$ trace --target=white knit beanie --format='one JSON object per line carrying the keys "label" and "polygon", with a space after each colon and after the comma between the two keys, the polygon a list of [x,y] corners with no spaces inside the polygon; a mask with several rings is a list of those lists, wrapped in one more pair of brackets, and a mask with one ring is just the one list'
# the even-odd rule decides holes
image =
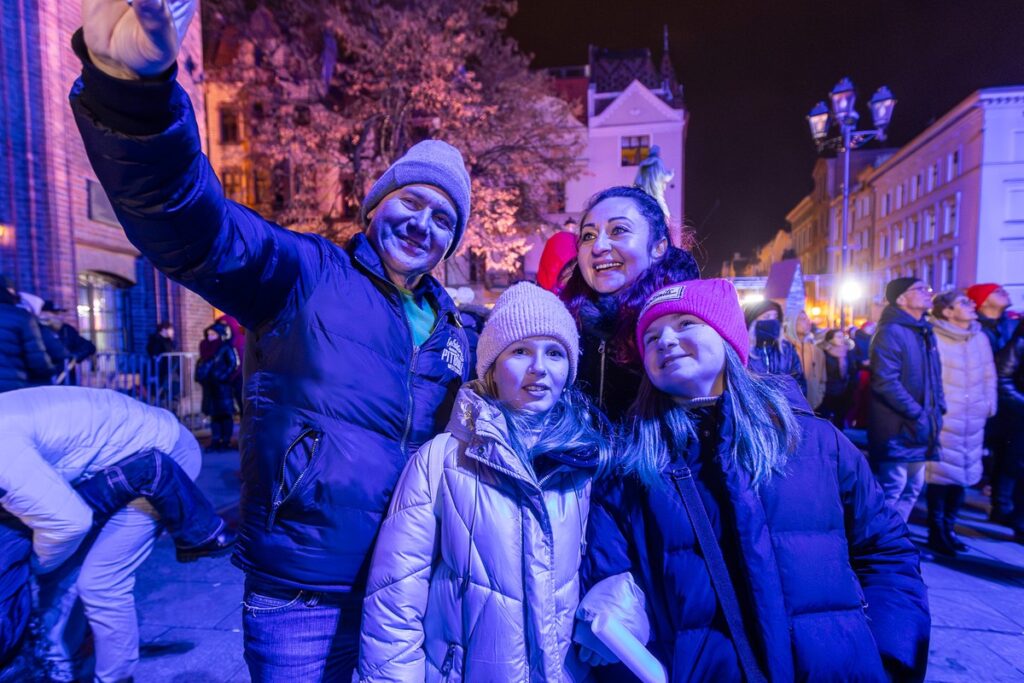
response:
{"label": "white knit beanie", "polygon": [[529,337],[540,336],[552,337],[561,343],[567,352],[569,363],[569,373],[567,384],[572,384],[576,376],[579,352],[579,335],[573,318],[557,296],[529,282],[521,282],[507,289],[496,302],[481,332],[477,348],[477,375],[482,378],[502,352],[511,344]]}

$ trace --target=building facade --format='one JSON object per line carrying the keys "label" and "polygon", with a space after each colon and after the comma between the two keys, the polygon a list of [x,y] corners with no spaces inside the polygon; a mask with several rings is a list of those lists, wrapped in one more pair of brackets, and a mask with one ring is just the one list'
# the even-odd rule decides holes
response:
{"label": "building facade", "polygon": [[1018,307],[1024,297],[1024,150],[1024,86],[982,89],[969,96],[868,175],[875,208],[874,224],[873,275],[870,284],[872,296],[879,302],[886,282],[900,276],[918,277],[937,291],[989,281],[1003,283]]}
{"label": "building facade", "polygon": [[683,99],[683,88],[678,82],[672,62],[666,33],[660,61],[656,64],[650,49],[613,50],[590,46],[588,64],[583,67],[566,67],[548,70],[555,83],[556,92],[566,100],[579,102],[583,110],[580,133],[586,136],[584,151],[579,160],[580,176],[565,183],[561,200],[552,203],[560,209],[545,215],[548,225],[539,227],[530,239],[532,247],[525,259],[524,274],[529,280],[535,277],[544,241],[561,225],[573,230],[588,199],[601,190],[616,185],[633,185],[641,162],[647,158],[654,146],[659,148],[661,161],[674,176],[665,189],[665,198],[673,226],[681,225],[685,214],[685,144],[689,118]]}
{"label": "building facade", "polygon": [[[101,352],[144,353],[146,338],[160,320],[168,320],[176,325],[181,350],[193,350],[213,317],[213,309],[196,296],[160,275],[128,242],[88,162],[68,104],[68,92],[81,67],[69,44],[72,34],[81,24],[81,6],[52,0],[5,0],[1,7],[3,36],[0,40],[0,128],[4,133],[0,195],[0,269],[19,289],[53,301],[68,310],[67,319],[96,344]],[[179,80],[188,93],[197,112],[205,110],[199,82],[203,65],[198,12],[181,52]]]}

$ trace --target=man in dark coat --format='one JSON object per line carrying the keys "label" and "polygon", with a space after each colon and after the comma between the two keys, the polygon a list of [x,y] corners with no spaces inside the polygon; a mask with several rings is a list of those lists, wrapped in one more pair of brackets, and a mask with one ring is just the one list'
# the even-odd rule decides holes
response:
{"label": "man in dark coat", "polygon": [[10,287],[5,277],[0,276],[0,392],[15,390],[38,384],[48,384],[55,373],[56,369],[47,353],[38,323],[32,314],[17,305],[19,298]]}
{"label": "man in dark coat", "polygon": [[1000,432],[1001,452],[1006,458],[999,481],[1001,487],[1004,521],[1014,529],[1016,542],[1024,544],[1024,326],[1018,326],[1013,336],[1004,346],[996,360],[998,381],[999,413],[1003,421]]}
{"label": "man in dark coat", "polygon": [[924,485],[924,462],[938,458],[939,438],[945,406],[941,377],[941,367],[932,326],[923,318],[932,303],[933,292],[927,284],[913,277],[893,279],[886,287],[885,295],[889,305],[884,309],[870,346],[871,396],[868,430],[870,458],[889,505],[906,521]]}
{"label": "man in dark coat", "polygon": [[468,349],[457,308],[430,271],[457,249],[470,215],[470,180],[459,150],[437,140],[414,145],[377,180],[364,199],[360,216],[366,230],[342,248],[317,235],[291,232],[226,199],[205,155],[188,95],[175,81],[177,48],[195,9],[194,0],[127,5],[121,0],[83,0],[83,28],[71,41],[84,69],[71,94],[71,104],[91,162],[130,241],[163,272],[238,320],[247,329],[244,367],[245,407],[240,435],[242,489],[240,537],[233,561],[246,572],[243,618],[245,657],[253,680],[347,680],[356,662],[362,601],[371,548],[398,477],[411,454],[446,425],[456,392],[468,371]]}

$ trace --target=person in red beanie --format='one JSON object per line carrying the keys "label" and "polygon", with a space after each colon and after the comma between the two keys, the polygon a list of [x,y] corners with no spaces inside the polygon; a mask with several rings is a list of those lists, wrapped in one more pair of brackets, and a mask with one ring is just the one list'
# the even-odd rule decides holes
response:
{"label": "person in red beanie", "polygon": [[549,238],[545,244],[540,259],[537,276],[537,284],[543,288],[558,295],[564,287],[565,282],[568,277],[567,266],[576,258],[577,242],[577,237],[574,233],[567,231],[561,231]]}
{"label": "person in red beanie", "polygon": [[[830,423],[792,405],[786,390],[797,393],[791,382],[750,372],[746,367],[749,348],[747,329],[734,287],[725,279],[682,282],[657,291],[642,309],[635,335],[646,373],[633,412],[634,430],[618,448],[611,475],[594,486],[588,531],[588,551],[583,570],[585,594],[578,611],[581,658],[592,663],[616,660],[585,628],[596,620],[617,622],[643,642],[666,670],[668,680],[921,680],[927,660],[930,619],[918,553],[901,518],[888,507],[863,455]],[[624,671],[594,671],[604,680],[626,680]]]}
{"label": "person in red beanie", "polygon": [[1012,302],[1010,296],[1003,287],[995,283],[980,283],[971,286],[966,291],[967,297],[974,302],[982,328],[992,345],[993,357],[997,355],[1011,338],[1018,322],[1006,314]]}
{"label": "person in red beanie", "polygon": [[[1014,459],[1008,449],[1008,430],[1006,401],[1000,399],[996,415],[989,419],[985,426],[984,445],[991,455],[984,460],[991,486],[991,498],[990,521],[1006,525],[1013,510],[1013,493],[1018,477],[1015,473]],[[967,288],[966,295],[974,302],[978,316],[978,321],[991,346],[993,358],[998,358],[1001,351],[1007,346],[1014,335],[1018,322],[1008,316],[1007,312],[1012,302],[1009,295],[1003,287],[995,283],[979,283]]]}

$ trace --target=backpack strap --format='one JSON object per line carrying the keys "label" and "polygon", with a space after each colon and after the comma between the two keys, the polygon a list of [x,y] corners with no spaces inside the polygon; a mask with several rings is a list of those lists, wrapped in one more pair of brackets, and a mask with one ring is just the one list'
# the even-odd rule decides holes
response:
{"label": "backpack strap", "polygon": [[739,603],[719,545],[689,468],[685,466],[672,467],[669,473],[695,532],[698,546],[702,554],[735,647],[746,679],[750,683],[766,683],[767,679],[759,668],[745,629]]}

